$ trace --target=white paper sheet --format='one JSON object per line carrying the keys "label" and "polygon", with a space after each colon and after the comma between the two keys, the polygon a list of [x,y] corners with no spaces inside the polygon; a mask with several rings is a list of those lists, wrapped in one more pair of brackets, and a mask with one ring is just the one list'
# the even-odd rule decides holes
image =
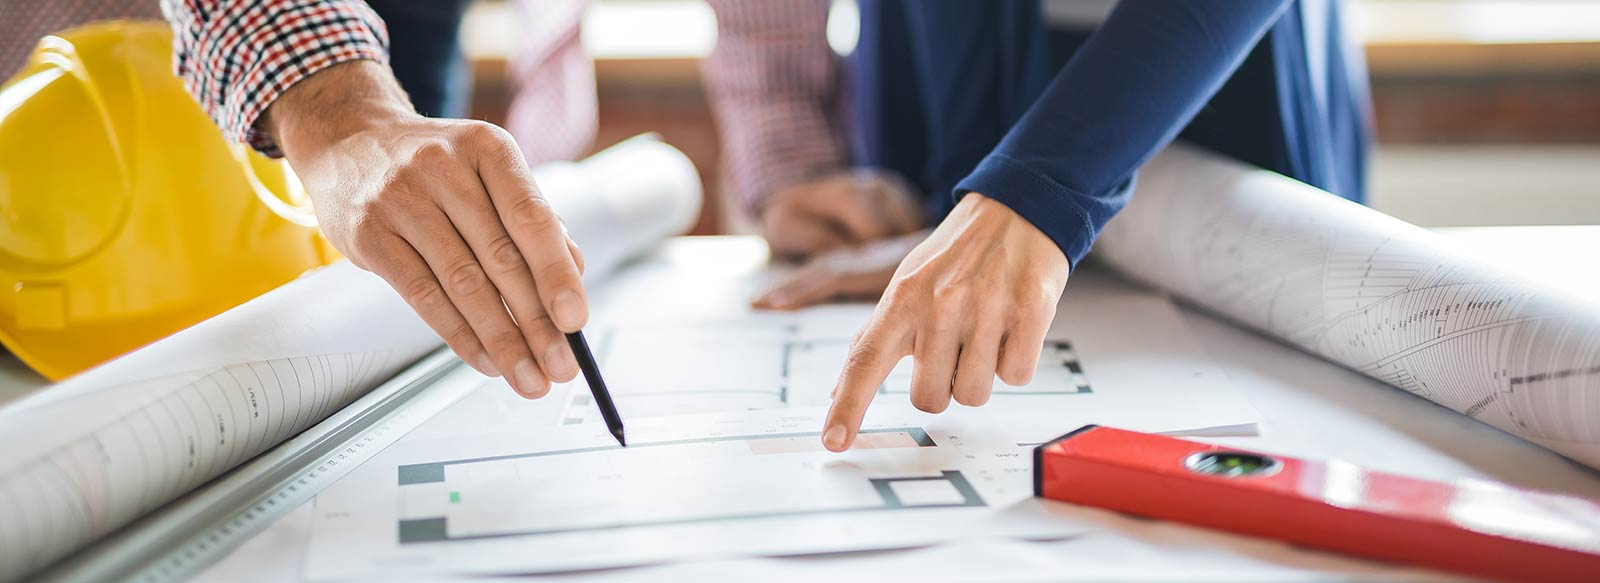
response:
{"label": "white paper sheet", "polygon": [[1432,233],[1281,176],[1182,145],[1174,145],[1146,166],[1130,206],[1105,229],[1096,252],[1119,270],[1240,323],[1278,337],[1305,350],[1539,444],[1592,467],[1600,468],[1600,308],[1592,298],[1577,298],[1454,250]]}
{"label": "white paper sheet", "polygon": [[635,420],[630,425],[630,447],[621,449],[598,424],[532,429],[486,437],[402,441],[318,496],[307,565],[311,580],[435,573],[512,573],[580,569],[729,554],[787,554],[911,546],[963,536],[1055,536],[1080,529],[1036,510],[1041,502],[1031,497],[1031,458],[1000,428],[910,412],[905,406],[874,412],[856,448],[842,455],[823,451],[817,431],[825,412],[822,408],[784,409]]}
{"label": "white paper sheet", "polygon": [[[846,357],[850,340],[871,315],[871,304],[831,305],[790,313],[752,311],[747,303],[776,273],[760,269],[761,259],[734,256],[725,241],[677,240],[644,263],[637,264],[594,293],[596,310],[589,334],[606,381],[624,419],[711,411],[826,405]],[[1022,442],[1040,442],[1089,422],[1154,431],[1228,426],[1226,433],[1252,432],[1257,415],[1193,339],[1171,301],[1101,271],[1086,269],[1072,276],[1032,384],[1012,388],[996,380],[993,399],[983,407],[972,410],[953,403],[947,414],[970,415],[1011,425]],[[566,424],[598,421],[586,390],[578,388],[550,395],[562,403],[556,422]],[[878,392],[875,403],[906,403],[913,359],[903,359]],[[685,268],[696,249],[729,254],[722,271]],[[449,434],[448,428],[426,426],[419,431]],[[493,431],[478,425],[461,427],[466,432]]]}
{"label": "white paper sheet", "polygon": [[[590,336],[628,427],[630,444],[644,438],[645,427],[687,428],[670,415],[721,412],[725,421],[760,431],[776,431],[759,423],[773,420],[799,434],[787,444],[831,460],[819,450],[817,405],[823,405],[842,364],[847,341],[871,311],[867,305],[827,306],[795,313],[751,312],[746,301],[771,277],[758,246],[746,250],[739,240],[678,239],[591,291],[595,308]],[[1022,476],[1031,474],[1026,458],[1031,446],[1091,422],[1152,431],[1195,430],[1218,435],[1253,434],[1257,415],[1191,335],[1170,301],[1092,269],[1074,275],[1050,338],[1071,348],[1052,345],[1034,384],[1017,390],[996,386],[999,393],[983,408],[955,406],[940,416],[916,415],[937,427],[969,427],[1015,456]],[[398,452],[428,447],[451,459],[493,455],[506,447],[525,452],[546,448],[541,428],[604,436],[602,426],[591,422],[587,386],[580,380],[556,386],[543,400],[523,400],[502,383],[489,383],[415,430],[394,447]],[[413,553],[429,545],[399,545],[395,536],[400,509],[377,503],[352,517],[366,526],[352,530],[325,530],[319,520],[314,553],[347,549],[350,557],[323,556],[307,566],[346,561],[337,573],[365,572],[390,552]],[[446,572],[524,572],[588,564],[578,556],[511,566],[494,557],[500,548],[521,537],[452,542],[428,563]],[[622,557],[620,564],[710,553],[798,552],[816,540],[785,547],[715,546],[692,551],[653,538]],[[325,497],[394,488],[399,462],[387,453],[359,469],[375,481],[336,485]],[[888,381],[873,408],[874,416],[909,411],[903,374]],[[892,488],[918,500],[938,500],[951,495],[949,489],[921,484]],[[881,548],[914,543],[910,538],[853,538],[839,549]],[[248,572],[251,558],[240,551],[217,566],[216,573]],[[417,508],[449,500],[448,491],[413,491]],[[1006,514],[996,525],[1028,525],[1038,516]],[[511,513],[495,511],[475,515],[480,528]],[[529,485],[517,491],[575,491],[564,485]],[[318,497],[318,512],[345,502]],[[263,536],[290,541],[276,526]],[[718,467],[718,475],[757,470]],[[333,576],[314,567],[301,575]],[[610,342],[612,330],[629,336]],[[1084,527],[1056,525],[1073,533]],[[733,296],[742,301],[705,301]],[[627,539],[626,528],[611,534]]]}

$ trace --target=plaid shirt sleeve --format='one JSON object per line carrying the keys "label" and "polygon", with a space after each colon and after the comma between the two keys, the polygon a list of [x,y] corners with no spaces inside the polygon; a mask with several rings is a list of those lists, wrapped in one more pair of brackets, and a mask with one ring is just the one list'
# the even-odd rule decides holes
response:
{"label": "plaid shirt sleeve", "polygon": [[270,156],[281,156],[269,135],[255,128],[256,121],[283,92],[301,80],[331,65],[354,60],[387,61],[387,36],[381,19],[360,0],[162,0],[163,12],[174,28],[175,68],[187,88],[231,141],[243,142]]}
{"label": "plaid shirt sleeve", "polygon": [[718,40],[715,48],[703,64],[703,74],[722,141],[723,161],[732,185],[747,211],[758,211],[766,197],[789,186],[839,170],[846,165],[843,140],[837,123],[838,61],[825,37],[829,3],[825,0],[709,0],[717,16]]}

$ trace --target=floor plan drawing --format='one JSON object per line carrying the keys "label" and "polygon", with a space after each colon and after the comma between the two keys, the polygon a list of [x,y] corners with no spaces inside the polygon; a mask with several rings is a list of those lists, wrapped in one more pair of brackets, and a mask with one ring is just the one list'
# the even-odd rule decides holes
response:
{"label": "floor plan drawing", "polygon": [[[929,426],[904,416],[902,407],[889,407],[868,421],[856,447],[843,456],[823,450],[817,430],[826,411],[813,407],[638,419],[630,428],[630,446],[623,448],[608,440],[598,424],[549,427],[460,439],[402,440],[322,494],[315,503],[308,569],[311,579],[377,576],[402,567],[450,564],[472,572],[584,568],[640,562],[687,552],[810,552],[843,544],[877,546],[936,540],[978,531],[1006,507],[1031,501],[1030,458],[994,430],[948,418]],[[1061,521],[1039,520],[1033,534],[1048,535],[1075,527]]]}
{"label": "floor plan drawing", "polygon": [[[543,506],[517,502],[529,498],[515,475],[538,473],[554,456],[604,458],[622,454],[620,445],[410,464],[397,467],[400,508],[398,530],[401,544],[454,541],[513,536],[535,536],[610,529],[840,513],[986,505],[960,470],[943,470],[931,475],[869,475],[854,483],[842,483],[827,493],[808,487],[808,480],[797,472],[810,472],[807,464],[768,464],[755,483],[746,483],[737,476],[686,493],[660,488],[657,467],[619,464],[599,478],[607,487],[579,491]],[[725,450],[752,456],[776,456],[813,451],[820,435],[812,431],[803,433],[738,435],[634,443],[630,449],[673,448],[699,455],[717,455]],[[865,431],[858,447],[865,449],[938,447],[921,427],[893,427]],[[619,499],[651,509],[619,521],[584,505],[616,504]],[[726,501],[753,497],[759,498],[730,508]]]}
{"label": "floor plan drawing", "polygon": [[[769,321],[754,323],[713,323],[670,326],[618,326],[607,330],[596,350],[610,390],[627,414],[650,416],[721,410],[739,410],[827,404],[836,373],[844,364],[849,347],[849,335],[810,337],[804,327],[795,322]],[[1069,340],[1051,340],[1043,346],[1035,379],[1025,387],[1011,386],[995,379],[994,396],[1058,395],[1086,395],[1094,392],[1084,366]],[[569,393],[560,424],[581,424],[598,418],[589,395],[581,390]],[[880,387],[881,395],[907,395],[914,361],[904,358]]]}

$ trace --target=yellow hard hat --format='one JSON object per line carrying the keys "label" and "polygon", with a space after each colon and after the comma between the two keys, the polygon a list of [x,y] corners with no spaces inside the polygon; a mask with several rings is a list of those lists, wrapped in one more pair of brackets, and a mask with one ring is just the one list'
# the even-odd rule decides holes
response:
{"label": "yellow hard hat", "polygon": [[227,142],[172,72],[171,28],[158,22],[103,22],[43,38],[24,69],[0,89],[0,342],[36,371],[55,381],[211,317],[338,257],[317,230],[302,189],[286,165]]}

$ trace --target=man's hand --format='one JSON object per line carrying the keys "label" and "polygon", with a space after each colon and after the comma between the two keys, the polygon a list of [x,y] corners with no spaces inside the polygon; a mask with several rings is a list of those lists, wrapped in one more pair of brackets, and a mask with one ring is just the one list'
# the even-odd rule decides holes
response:
{"label": "man's hand", "polygon": [[775,256],[800,260],[831,249],[863,244],[885,238],[914,232],[924,227],[924,211],[910,187],[893,175],[878,171],[860,170],[840,173],[826,178],[797,185],[775,193],[761,209],[761,229]]}
{"label": "man's hand", "polygon": [[560,220],[539,193],[519,150],[505,130],[480,121],[427,119],[415,113],[385,66],[367,60],[332,66],[295,85],[273,103],[262,123],[271,131],[313,199],[320,226],[332,244],[358,266],[381,275],[458,355],[485,375],[505,377],[515,390],[529,399],[543,396],[554,381],[572,380],[579,369],[562,333],[578,330],[587,320],[587,304],[581,284],[582,258]]}
{"label": "man's hand", "polygon": [[828,251],[812,257],[802,266],[754,300],[751,306],[758,309],[795,310],[835,300],[877,299],[885,290],[897,268],[911,250],[928,236],[928,231],[924,230],[859,246]]}
{"label": "man's hand", "polygon": [[1050,239],[1007,206],[975,192],[967,194],[949,215],[900,265],[870,320],[852,344],[825,426],[824,447],[841,452],[852,444],[872,397],[899,360],[908,354],[915,358],[910,399],[919,410],[936,413],[947,408],[951,399],[969,407],[987,403],[996,374],[1009,385],[1023,385],[1031,381],[1043,341],[1069,273],[1069,261]]}

